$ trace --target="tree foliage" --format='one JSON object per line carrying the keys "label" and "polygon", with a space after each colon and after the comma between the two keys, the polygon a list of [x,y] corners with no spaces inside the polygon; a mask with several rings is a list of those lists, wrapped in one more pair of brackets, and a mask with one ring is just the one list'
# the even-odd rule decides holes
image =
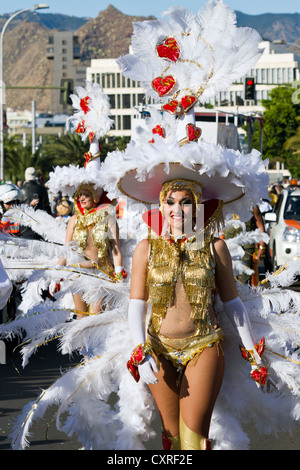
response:
{"label": "tree foliage", "polygon": [[[61,166],[73,164],[83,166],[85,162],[84,154],[89,150],[89,141],[83,142],[78,134],[69,132],[61,136],[48,136],[44,137],[42,145],[38,147],[33,155],[31,145],[24,146],[19,136],[9,137],[5,134],[4,151],[4,162],[5,180],[15,183],[19,180],[23,181],[26,168],[31,166],[35,168],[38,174],[47,180],[51,171],[56,166]],[[104,138],[100,140],[101,150],[101,160],[105,159],[108,152],[111,152],[117,149],[124,150],[128,142],[127,138],[122,137],[120,138]]]}
{"label": "tree foliage", "polygon": [[[272,167],[278,161],[285,164],[285,166],[291,173],[293,177],[300,177],[300,161],[299,142],[300,136],[299,129],[300,105],[293,102],[292,96],[295,91],[292,87],[282,86],[273,89],[270,93],[269,99],[261,102],[265,109],[263,118],[264,122],[263,131],[263,157],[269,159]],[[255,131],[253,135],[253,147],[259,150],[260,134],[260,126],[256,125]]]}

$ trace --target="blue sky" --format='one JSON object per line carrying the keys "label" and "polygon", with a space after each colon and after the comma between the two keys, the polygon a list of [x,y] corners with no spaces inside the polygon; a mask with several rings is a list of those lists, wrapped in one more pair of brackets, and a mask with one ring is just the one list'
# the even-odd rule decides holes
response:
{"label": "blue sky", "polygon": [[[96,17],[100,11],[105,10],[110,3],[124,13],[130,15],[139,15],[144,16],[153,15],[157,17],[161,17],[161,12],[167,10],[170,6],[183,5],[192,11],[198,11],[199,8],[206,3],[206,0],[163,0],[156,0],[145,1],[137,0],[47,0],[42,3],[46,3],[51,7],[43,12],[59,13],[83,17]],[[251,0],[247,1],[235,0],[227,0],[226,2],[231,8],[253,15],[265,13],[300,13],[300,0]],[[0,14],[13,12],[20,9],[31,8],[34,4],[38,3],[38,0],[11,0],[8,2],[1,0],[0,9]]]}

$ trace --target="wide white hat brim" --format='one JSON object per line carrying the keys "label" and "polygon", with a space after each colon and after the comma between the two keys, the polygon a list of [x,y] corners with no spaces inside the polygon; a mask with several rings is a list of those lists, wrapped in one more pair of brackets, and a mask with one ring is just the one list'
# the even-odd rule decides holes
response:
{"label": "wide white hat brim", "polygon": [[193,169],[187,168],[176,162],[169,162],[169,172],[166,173],[165,164],[160,164],[154,168],[152,172],[147,175],[144,181],[137,180],[137,172],[135,169],[128,172],[120,179],[118,187],[122,194],[142,203],[149,204],[158,204],[160,192],[164,183],[176,179],[185,179],[194,181],[200,185],[202,189],[202,200],[220,199],[226,204],[239,199],[244,196],[244,184],[238,185],[232,183],[232,179],[231,175],[225,177],[215,174],[213,177],[206,174],[199,174],[202,165],[194,165]]}

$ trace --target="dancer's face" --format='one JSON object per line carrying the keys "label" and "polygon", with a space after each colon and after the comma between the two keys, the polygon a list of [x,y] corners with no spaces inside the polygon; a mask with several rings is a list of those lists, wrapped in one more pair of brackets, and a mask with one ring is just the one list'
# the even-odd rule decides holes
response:
{"label": "dancer's face", "polygon": [[179,235],[187,233],[191,231],[193,226],[193,210],[194,206],[193,197],[189,190],[171,190],[167,195],[164,204],[163,210],[164,216],[169,224],[171,233],[175,235]]}
{"label": "dancer's face", "polygon": [[86,210],[89,210],[94,208],[98,205],[94,202],[92,193],[89,190],[85,189],[81,189],[79,192],[78,200],[82,208]]}

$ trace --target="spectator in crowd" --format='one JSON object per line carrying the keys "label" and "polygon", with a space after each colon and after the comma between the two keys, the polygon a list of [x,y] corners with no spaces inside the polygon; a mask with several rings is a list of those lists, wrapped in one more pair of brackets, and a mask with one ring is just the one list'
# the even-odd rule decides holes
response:
{"label": "spectator in crowd", "polygon": [[35,168],[30,167],[25,170],[25,181],[22,187],[23,201],[24,203],[32,206],[37,209],[44,210],[50,214],[51,214],[51,210],[47,190],[44,186],[38,183],[37,178],[37,174]]}

